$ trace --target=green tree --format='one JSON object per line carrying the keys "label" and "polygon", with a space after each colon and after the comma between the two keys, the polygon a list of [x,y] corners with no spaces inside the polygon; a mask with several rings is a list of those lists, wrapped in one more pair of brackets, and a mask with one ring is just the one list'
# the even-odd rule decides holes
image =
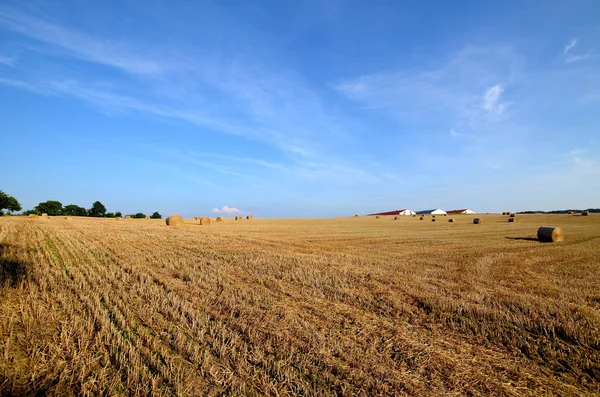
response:
{"label": "green tree", "polygon": [[102,202],[96,201],[88,211],[88,215],[92,217],[104,217],[106,213],[106,207],[101,203]]}
{"label": "green tree", "polygon": [[84,208],[74,204],[71,204],[64,207],[63,212],[64,215],[75,216],[87,216],[87,210]]}
{"label": "green tree", "polygon": [[122,217],[122,213],[118,211],[115,213],[115,217],[120,217],[118,218]]}
{"label": "green tree", "polygon": [[33,209],[40,213],[45,213],[50,216],[54,216],[61,215],[63,210],[62,204],[58,201],[52,200],[40,203]]}
{"label": "green tree", "polygon": [[1,214],[3,209],[7,209],[10,212],[16,211],[20,211],[22,209],[20,203],[12,196],[6,194],[2,191],[0,189],[0,212]]}
{"label": "green tree", "polygon": [[106,218],[115,218],[115,214],[111,212],[107,212],[105,215]]}
{"label": "green tree", "polygon": [[147,216],[143,213],[136,213],[135,215],[131,215],[132,218],[141,219],[145,218]]}
{"label": "green tree", "polygon": [[155,212],[149,217],[152,219],[162,219],[161,213],[160,215],[158,212]]}

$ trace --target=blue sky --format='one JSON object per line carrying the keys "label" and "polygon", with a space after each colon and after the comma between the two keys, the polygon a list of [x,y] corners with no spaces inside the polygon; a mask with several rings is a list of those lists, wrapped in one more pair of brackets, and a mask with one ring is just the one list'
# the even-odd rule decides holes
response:
{"label": "blue sky", "polygon": [[340,0],[287,2],[277,1],[43,1],[27,2],[7,0],[0,3],[0,137],[3,143],[1,189],[18,198],[26,209],[48,199],[90,207],[94,200],[102,201],[109,211],[179,213],[186,216],[211,214],[216,208],[227,215],[234,209],[264,217],[328,217],[406,208],[470,208],[479,212],[512,210],[599,207],[600,192],[600,5],[597,1],[449,2],[344,1]]}

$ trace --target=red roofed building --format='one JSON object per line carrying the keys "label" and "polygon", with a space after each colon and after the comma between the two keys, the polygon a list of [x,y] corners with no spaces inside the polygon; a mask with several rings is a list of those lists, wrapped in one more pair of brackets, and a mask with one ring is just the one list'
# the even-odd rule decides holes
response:
{"label": "red roofed building", "polygon": [[381,216],[388,215],[402,215],[409,216],[417,214],[413,211],[408,209],[403,209],[399,210],[385,212],[383,212],[371,214],[368,215],[383,215]]}
{"label": "red roofed building", "polygon": [[475,212],[469,209],[458,209],[460,210],[455,210],[447,211],[447,214],[451,215],[464,214],[476,214]]}

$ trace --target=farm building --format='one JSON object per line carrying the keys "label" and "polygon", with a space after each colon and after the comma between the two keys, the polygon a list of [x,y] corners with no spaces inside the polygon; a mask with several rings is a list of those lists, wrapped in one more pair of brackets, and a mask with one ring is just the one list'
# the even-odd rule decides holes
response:
{"label": "farm building", "polygon": [[379,212],[381,213],[368,214],[370,215],[400,215],[409,216],[417,214],[413,211],[409,209],[401,209],[399,210],[384,212]]}
{"label": "farm building", "polygon": [[432,209],[428,210],[418,211],[417,214],[426,215],[445,215],[446,213],[446,212],[440,209]]}
{"label": "farm building", "polygon": [[455,210],[447,211],[447,214],[455,215],[458,214],[475,214],[477,213],[469,209],[457,209],[459,210]]}

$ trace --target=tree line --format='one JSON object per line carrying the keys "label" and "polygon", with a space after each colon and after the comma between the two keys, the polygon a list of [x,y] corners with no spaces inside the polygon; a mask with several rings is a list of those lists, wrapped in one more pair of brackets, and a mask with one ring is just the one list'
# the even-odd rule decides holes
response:
{"label": "tree line", "polygon": [[[40,203],[32,209],[23,212],[22,215],[37,214],[35,215],[47,214],[50,216],[76,216],[99,217],[113,218],[122,217],[122,213],[118,211],[116,212],[108,212],[105,206],[99,201],[94,202],[89,209],[73,204],[64,206],[61,202],[54,200],[50,200]],[[0,215],[4,215],[4,209],[11,213],[21,211],[22,207],[18,200],[0,190]],[[145,218],[146,214],[140,212],[135,214],[128,214],[132,218]],[[149,217],[153,219],[162,219],[162,214],[155,212]]]}

